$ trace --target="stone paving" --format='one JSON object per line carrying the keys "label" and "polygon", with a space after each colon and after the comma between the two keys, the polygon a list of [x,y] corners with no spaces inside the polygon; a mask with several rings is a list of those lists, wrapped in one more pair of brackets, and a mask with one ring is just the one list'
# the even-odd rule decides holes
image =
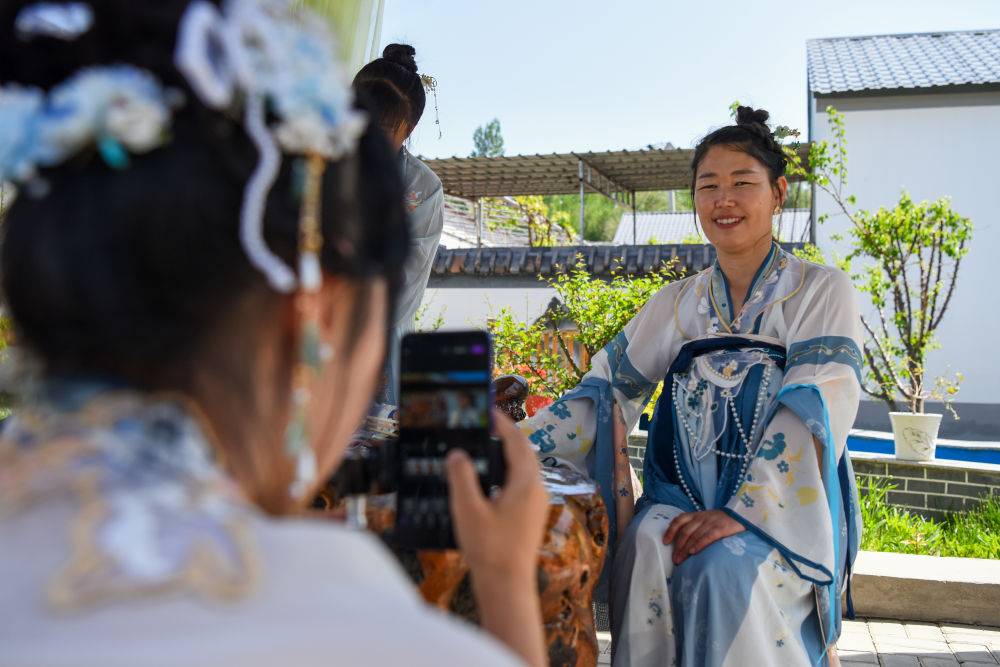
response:
{"label": "stone paving", "polygon": [[[978,626],[890,621],[871,619],[860,619],[855,621],[844,621],[842,634],[838,644],[839,658],[844,667],[859,667],[863,665],[879,665],[883,667],[940,667],[964,665],[975,666],[1000,664],[1000,627],[992,628]],[[610,633],[598,632],[598,639],[601,650],[598,664],[610,664]]]}

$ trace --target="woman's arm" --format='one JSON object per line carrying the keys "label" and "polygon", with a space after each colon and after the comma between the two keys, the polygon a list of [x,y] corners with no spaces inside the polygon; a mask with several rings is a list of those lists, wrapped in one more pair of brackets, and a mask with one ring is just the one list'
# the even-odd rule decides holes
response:
{"label": "woman's arm", "polygon": [[[538,411],[533,417],[517,424],[536,448],[545,466],[554,463],[569,466],[584,474],[592,474],[588,467],[592,449],[601,436],[599,424],[603,418],[608,423],[606,447],[612,448],[611,415],[612,400],[618,407],[622,418],[620,425],[625,435],[633,428],[669,363],[669,353],[678,334],[672,323],[676,284],[670,284],[655,295],[625,327],[592,358],[591,367],[579,385],[554,404]],[[602,393],[609,399],[606,405],[597,405],[592,392],[584,397],[583,387],[595,388],[602,385],[608,389]],[[613,460],[609,459],[607,472],[611,477]]]}
{"label": "woman's arm", "polygon": [[542,542],[548,511],[548,498],[540,478],[538,462],[524,437],[506,416],[494,411],[497,434],[502,438],[507,467],[507,483],[496,497],[489,499],[482,495],[477,474],[468,456],[460,450],[452,450],[447,460],[451,507],[456,529],[456,538],[471,570],[473,591],[479,608],[482,627],[522,657],[529,665],[541,667],[547,664],[537,580],[538,554]]}

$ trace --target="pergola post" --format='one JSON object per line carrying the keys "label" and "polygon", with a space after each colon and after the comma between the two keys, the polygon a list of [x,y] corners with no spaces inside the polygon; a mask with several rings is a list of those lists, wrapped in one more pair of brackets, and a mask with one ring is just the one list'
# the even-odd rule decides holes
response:
{"label": "pergola post", "polygon": [[584,164],[583,160],[578,160],[579,195],[580,199],[579,212],[580,243],[583,243],[585,228],[585,191],[584,168]]}
{"label": "pergola post", "polygon": [[636,200],[636,195],[635,191],[631,191],[630,195],[632,214],[632,227],[633,235],[632,233],[633,240],[632,244],[637,246],[637,223]]}
{"label": "pergola post", "polygon": [[474,205],[476,224],[477,250],[482,247],[483,214],[483,208],[481,199],[477,196],[474,200]]}

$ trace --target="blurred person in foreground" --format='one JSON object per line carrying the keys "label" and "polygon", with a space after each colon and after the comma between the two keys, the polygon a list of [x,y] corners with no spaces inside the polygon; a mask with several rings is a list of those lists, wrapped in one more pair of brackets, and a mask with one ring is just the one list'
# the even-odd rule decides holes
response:
{"label": "blurred person in foreground", "polygon": [[533,454],[514,426],[497,416],[508,462],[508,486],[492,501],[483,496],[469,458],[455,452],[447,462],[458,539],[471,568],[484,633],[426,607],[395,561],[372,535],[297,516],[337,464],[373,395],[409,241],[397,162],[382,133],[356,109],[320,20],[281,0],[187,1],[93,0],[62,3],[12,2],[0,6],[0,181],[16,182],[20,192],[3,225],[2,286],[21,346],[37,367],[0,442],[0,663],[23,665],[283,664],[542,665],[544,652],[535,570],[547,504]]}

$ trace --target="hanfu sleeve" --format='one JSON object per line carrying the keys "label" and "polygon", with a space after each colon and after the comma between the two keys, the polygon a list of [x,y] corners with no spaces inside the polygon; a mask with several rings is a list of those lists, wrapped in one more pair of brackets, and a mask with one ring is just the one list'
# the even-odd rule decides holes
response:
{"label": "hanfu sleeve", "polygon": [[846,275],[834,269],[811,266],[813,274],[804,278],[803,295],[796,308],[784,310],[787,346],[784,382],[776,398],[775,407],[743,482],[724,510],[778,549],[798,575],[822,587],[829,587],[834,600],[839,600],[839,580],[847,537],[844,497],[853,497],[853,476],[840,474],[840,464],[845,455],[847,438],[857,412],[860,395],[862,356],[859,347],[859,320],[854,289]]}
{"label": "hanfu sleeve", "polygon": [[444,196],[439,180],[435,191],[410,211],[410,248],[404,268],[403,284],[398,295],[393,324],[390,330],[390,340],[383,376],[383,389],[378,401],[394,405],[398,403],[397,388],[399,369],[399,343],[404,335],[413,329],[415,315],[422,301],[443,230],[443,218]]}
{"label": "hanfu sleeve", "polygon": [[397,301],[395,328],[400,334],[408,332],[412,328],[414,316],[419,307],[426,288],[443,230],[444,193],[439,181],[436,190],[425,199],[410,212],[410,251],[404,269],[404,284]]}
{"label": "hanfu sleeve", "polygon": [[671,284],[656,294],[644,307],[592,360],[592,366],[578,386],[519,426],[536,448],[543,465],[571,467],[599,482],[611,520],[613,545],[615,536],[613,481],[614,468],[612,408],[615,401],[620,406],[627,433],[633,428],[669,364],[669,355],[678,336],[673,318],[676,284]]}

